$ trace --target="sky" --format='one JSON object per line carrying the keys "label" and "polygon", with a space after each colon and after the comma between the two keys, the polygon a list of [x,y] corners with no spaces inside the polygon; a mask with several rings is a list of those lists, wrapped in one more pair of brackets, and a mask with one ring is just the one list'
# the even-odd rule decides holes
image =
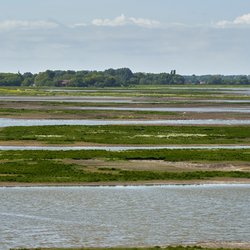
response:
{"label": "sky", "polygon": [[169,72],[174,69],[180,74],[186,75],[219,74],[245,74],[250,75],[250,0],[96,0],[0,0],[0,72],[40,72],[48,69],[75,70],[101,70],[112,68],[128,67],[135,72]]}

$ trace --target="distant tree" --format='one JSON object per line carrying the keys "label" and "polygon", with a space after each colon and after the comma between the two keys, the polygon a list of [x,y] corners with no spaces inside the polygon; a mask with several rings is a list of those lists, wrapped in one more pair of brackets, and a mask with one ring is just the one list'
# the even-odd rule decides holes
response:
{"label": "distant tree", "polygon": [[73,77],[70,81],[69,79],[69,83],[68,86],[73,87],[86,87],[88,86],[86,82],[85,83],[84,79],[78,76]]}
{"label": "distant tree", "polygon": [[133,76],[133,75],[132,71],[128,68],[122,68],[115,70],[115,74],[119,79],[120,80],[122,81],[120,82],[128,82]]}
{"label": "distant tree", "polygon": [[54,82],[54,78],[55,74],[53,71],[49,70],[48,70],[44,72],[41,72],[35,77],[34,82],[36,86],[55,86],[56,84],[56,82]]}
{"label": "distant tree", "polygon": [[30,86],[34,84],[34,80],[33,77],[28,77],[24,78],[22,82],[22,86]]}
{"label": "distant tree", "polygon": [[195,84],[199,84],[200,82],[195,74],[193,74],[189,79],[188,83]]}
{"label": "distant tree", "polygon": [[30,72],[26,72],[21,76],[24,78],[32,78],[33,76],[34,75]]}
{"label": "distant tree", "polygon": [[113,87],[120,86],[120,84],[116,81],[115,77],[111,76],[107,77],[103,80],[105,81],[103,82],[105,87]]}
{"label": "distant tree", "polygon": [[0,86],[20,86],[22,82],[23,79],[21,74],[17,73],[18,74],[8,73],[0,73]]}
{"label": "distant tree", "polygon": [[207,83],[213,85],[214,84],[215,85],[219,84],[223,84],[223,81],[222,76],[218,75],[214,75],[212,76],[208,79]]}
{"label": "distant tree", "polygon": [[246,77],[248,76],[240,76],[238,80],[238,83],[241,84],[249,84],[250,82],[248,78]]}
{"label": "distant tree", "polygon": [[112,76],[115,76],[116,74],[116,70],[111,68],[106,70],[105,69],[104,74]]}
{"label": "distant tree", "polygon": [[184,84],[185,82],[185,80],[183,76],[179,75],[173,75],[172,79],[171,80],[171,84]]}

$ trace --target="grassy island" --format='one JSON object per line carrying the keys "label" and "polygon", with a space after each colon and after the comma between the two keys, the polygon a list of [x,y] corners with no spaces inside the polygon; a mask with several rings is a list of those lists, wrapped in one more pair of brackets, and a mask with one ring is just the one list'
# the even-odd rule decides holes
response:
{"label": "grassy island", "polygon": [[178,181],[225,179],[250,179],[250,150],[245,149],[239,150],[163,150],[135,150],[116,152],[98,150],[68,151],[2,151],[0,157],[0,182],[50,183],[88,183],[117,182],[122,183],[127,182],[179,180]]}

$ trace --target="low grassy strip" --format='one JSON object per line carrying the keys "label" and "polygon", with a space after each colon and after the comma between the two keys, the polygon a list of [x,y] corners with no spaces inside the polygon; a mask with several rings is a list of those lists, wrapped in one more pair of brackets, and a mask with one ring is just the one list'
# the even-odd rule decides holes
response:
{"label": "low grassy strip", "polygon": [[[100,119],[108,118],[109,119],[140,119],[149,117],[149,118],[153,115],[159,117],[167,118],[170,116],[181,116],[181,114],[177,112],[165,112],[145,111],[141,111],[111,110],[108,112],[103,112],[103,110],[83,110],[49,109],[24,109],[4,108],[0,108],[0,116],[6,116],[21,117],[25,115],[52,115],[56,117],[62,117],[66,115],[77,116],[87,119],[87,118]],[[114,104],[106,105],[98,103],[98,106],[114,106]],[[96,104],[92,103],[86,103],[87,106],[96,106]],[[68,105],[64,103],[60,105]],[[119,104],[115,106],[123,106]],[[80,103],[81,107],[84,104]],[[17,105],[21,105],[18,102]],[[55,102],[54,105],[58,105]],[[79,103],[75,103],[78,105],[79,107]],[[68,103],[71,105],[73,103]],[[44,103],[41,104],[44,105]]]}
{"label": "low grassy strip", "polygon": [[239,178],[250,179],[250,173],[246,172],[230,171],[232,172],[214,171],[207,171],[185,172],[178,173],[168,172],[146,171],[139,171],[119,170],[113,169],[103,173],[96,171],[89,171],[72,164],[67,164],[57,163],[50,161],[43,161],[25,162],[20,163],[15,162],[11,163],[5,163],[0,165],[0,182],[14,182],[37,183],[81,183],[88,182],[86,183],[97,182],[125,182],[138,181],[169,180],[182,180],[186,181],[193,180],[209,180],[215,178]]}
{"label": "low grassy strip", "polygon": [[9,160],[15,161],[30,160],[30,161],[37,160],[76,159],[78,160],[83,159],[93,159],[100,158],[114,160],[160,160],[176,162],[186,162],[184,161],[194,162],[250,162],[250,149],[239,149],[235,150],[231,149],[218,149],[214,150],[200,149],[175,149],[171,150],[165,149],[161,149],[159,150],[132,150],[116,152],[100,150],[64,151],[23,151],[19,150],[13,151],[0,151],[0,161]]}
{"label": "low grassy strip", "polygon": [[185,161],[194,162],[250,162],[250,149],[239,149],[235,150],[227,149],[216,149],[212,150],[202,149],[174,149],[170,150],[166,149],[162,149],[158,150],[132,150],[116,152],[101,150],[92,150],[53,151],[24,151],[20,150],[12,151],[0,151],[0,161],[9,160],[16,161],[27,160],[31,161],[40,160],[72,159],[82,160],[91,159],[98,159],[98,158],[114,160],[160,160],[176,162],[187,162]]}
{"label": "low grassy strip", "polygon": [[[30,88],[20,87],[16,88],[0,87],[0,95],[5,96],[61,96],[84,96],[87,92],[88,96],[103,96],[126,97],[180,97],[199,98],[219,99],[224,98],[249,99],[248,97],[244,97],[244,91],[241,96],[232,92],[234,91],[229,91],[226,93],[218,89],[211,89],[210,86],[202,88],[190,88],[186,89],[186,88],[181,89],[181,88],[176,89],[172,88],[162,86],[157,88],[150,88],[150,86],[147,88],[118,88],[114,89],[110,88],[93,88],[95,89],[83,88],[79,89],[79,91],[67,91],[62,88],[57,88],[57,91],[50,91],[50,89],[36,88]],[[237,88],[234,89],[237,91]],[[91,90],[91,92],[88,91]]]}
{"label": "low grassy strip", "polygon": [[108,126],[42,126],[20,127],[12,127],[2,128],[0,131],[0,141],[19,140],[30,140],[53,144],[58,144],[80,142],[84,142],[106,144],[170,144],[250,144],[250,126],[179,126],[142,126],[136,125],[134,126],[110,125]]}
{"label": "low grassy strip", "polygon": [[109,169],[100,169],[90,170],[85,166],[63,162],[62,159],[72,159],[76,160],[87,159],[95,159],[99,158],[116,161],[120,159],[126,160],[137,159],[135,160],[146,159],[158,159],[172,161],[226,161],[236,161],[249,162],[250,158],[250,150],[167,150],[151,151],[146,150],[144,151],[112,152],[100,151],[79,151],[61,152],[29,151],[31,152],[24,151],[2,152],[0,156],[0,182],[14,182],[37,183],[64,183],[105,182],[121,182],[138,181],[169,180],[211,180],[215,178],[239,178],[250,179],[250,172],[232,171],[195,171],[191,172],[187,171],[179,172],[155,171],[152,165],[152,170],[143,171],[113,168]]}
{"label": "low grassy strip", "polygon": [[[72,95],[77,95],[75,96],[81,95],[87,92],[90,95],[100,94],[101,95],[109,95],[111,94],[121,96],[129,94],[133,95],[154,94],[169,94],[167,93],[176,94],[189,93],[202,95],[207,94],[207,95],[212,94],[221,94],[221,91],[215,88],[214,89],[209,86],[202,88],[187,88],[184,85],[182,90],[178,85],[176,89],[175,86],[163,86],[165,85],[159,86],[154,87],[150,87],[144,86],[146,87],[140,87],[136,86],[136,88],[131,87],[129,88],[80,88],[79,91],[75,91],[71,92],[70,90],[77,90],[77,88],[67,89],[61,88],[53,88],[51,92],[50,89],[37,88],[13,87],[0,87],[0,95],[18,95],[41,96],[45,96]],[[53,89],[57,89],[54,92]],[[91,90],[91,92],[87,91]]]}

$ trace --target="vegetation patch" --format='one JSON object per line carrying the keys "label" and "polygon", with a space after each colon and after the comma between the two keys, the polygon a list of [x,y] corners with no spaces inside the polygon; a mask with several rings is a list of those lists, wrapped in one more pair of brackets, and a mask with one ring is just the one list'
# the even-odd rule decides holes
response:
{"label": "vegetation patch", "polygon": [[250,126],[177,126],[146,126],[132,125],[128,126],[118,125],[107,125],[105,126],[42,126],[20,127],[7,127],[0,130],[0,141],[17,140],[32,140],[46,143],[59,144],[67,143],[84,142],[106,144],[150,144],[154,145],[189,144],[250,144]]}
{"label": "vegetation patch", "polygon": [[250,172],[238,171],[209,171],[205,170],[191,171],[160,171],[152,166],[152,168],[147,170],[124,169],[115,167],[109,168],[95,167],[97,168],[88,168],[88,166],[81,166],[71,161],[61,161],[65,159],[79,160],[84,159],[104,159],[116,161],[119,160],[138,160],[142,159],[176,161],[190,161],[195,162],[214,161],[218,162],[225,161],[235,161],[250,162],[250,154],[243,154],[250,151],[250,150],[172,150],[152,150],[116,152],[100,151],[89,150],[91,151],[48,152],[49,151],[23,151],[21,154],[20,151],[11,151],[2,152],[0,159],[5,159],[0,165],[0,182],[15,182],[38,183],[74,183],[97,182],[127,182],[131,181],[176,180],[210,180],[214,178],[241,178],[250,179]]}
{"label": "vegetation patch", "polygon": [[[20,108],[22,109],[16,108],[18,109],[12,108],[0,108],[0,112],[1,116],[12,117],[22,117],[22,116],[34,118],[34,116],[45,116],[49,117],[52,116],[58,118],[70,117],[74,117],[74,118],[78,117],[86,119],[88,118],[97,119],[104,119],[102,118],[111,119],[152,119],[152,116],[158,119],[158,117],[164,118],[168,118],[172,116],[178,117],[182,115],[177,112],[169,112],[147,111],[138,111],[134,110],[130,111],[124,110],[111,110],[107,113],[102,110],[80,110],[60,109],[56,108],[48,109],[48,107],[41,109],[28,109]],[[65,106],[69,104],[65,103],[54,103],[55,106],[61,105]],[[93,106],[93,103],[86,103],[87,106]],[[84,104],[75,103],[74,105],[81,106]],[[44,102],[46,103],[42,103],[43,106],[48,106],[48,103]],[[98,106],[104,106],[99,103],[98,102]],[[15,105],[23,105],[19,103]],[[109,106],[109,105],[105,103],[105,106]],[[116,106],[121,106],[116,104],[115,104]],[[71,105],[73,103],[68,103]],[[113,106],[114,104],[109,104]]]}

